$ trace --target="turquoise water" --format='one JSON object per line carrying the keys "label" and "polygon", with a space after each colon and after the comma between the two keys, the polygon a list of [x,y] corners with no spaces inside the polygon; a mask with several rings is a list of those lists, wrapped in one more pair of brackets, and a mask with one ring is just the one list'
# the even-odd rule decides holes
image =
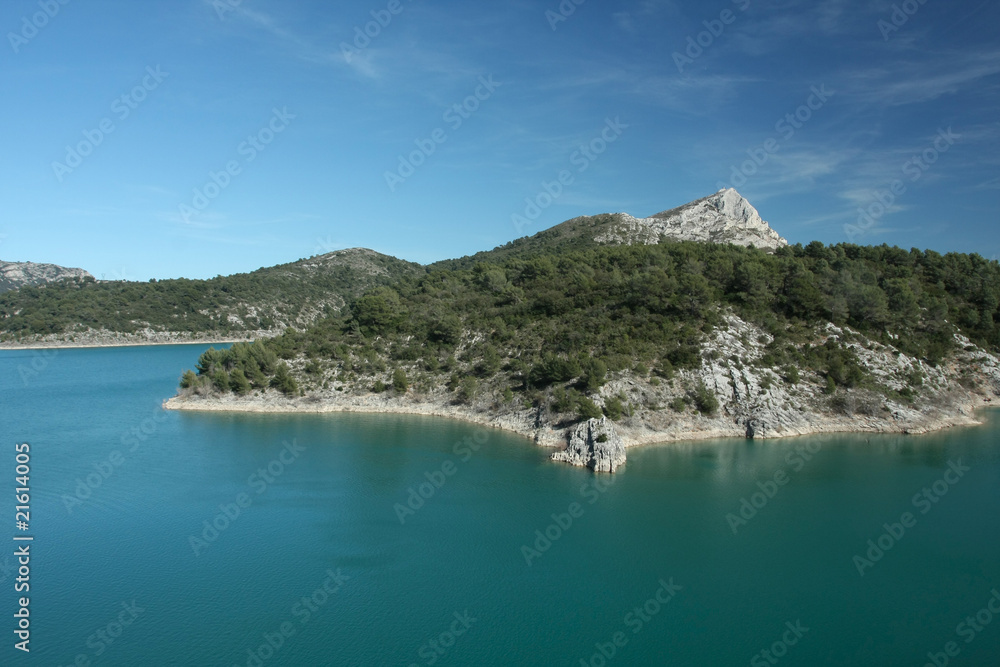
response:
{"label": "turquoise water", "polygon": [[[488,665],[922,665],[953,641],[951,665],[1000,665],[1000,615],[987,611],[993,589],[1000,589],[1000,424],[991,412],[986,426],[918,437],[845,436],[758,442],[738,440],[657,446],[631,451],[626,469],[612,479],[547,461],[545,451],[516,436],[444,419],[377,415],[233,415],[162,412],[158,407],[205,346],[0,352],[0,498],[4,498],[1,566],[13,562],[15,442],[31,444],[31,654],[14,650],[15,572],[0,572],[4,619],[0,665]],[[869,564],[855,562],[881,537],[888,550]],[[742,498],[758,503],[755,515],[737,522]],[[925,486],[936,501],[916,499]],[[900,537],[883,535],[885,523]]]}

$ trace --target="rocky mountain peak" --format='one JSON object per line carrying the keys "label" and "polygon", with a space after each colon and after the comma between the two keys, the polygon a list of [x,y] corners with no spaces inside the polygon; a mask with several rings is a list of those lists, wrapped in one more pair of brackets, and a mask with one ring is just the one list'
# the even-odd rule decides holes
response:
{"label": "rocky mountain peak", "polygon": [[0,293],[26,286],[34,286],[67,278],[93,278],[90,273],[78,268],[67,268],[51,264],[44,264],[29,262],[10,262],[0,261]]}
{"label": "rocky mountain peak", "polygon": [[789,244],[763,220],[754,206],[734,189],[728,188],[711,195],[676,208],[661,212],[647,218],[635,218],[625,213],[616,214],[617,221],[594,240],[603,243],[640,244],[654,244],[664,240],[684,240],[753,246],[772,251]]}

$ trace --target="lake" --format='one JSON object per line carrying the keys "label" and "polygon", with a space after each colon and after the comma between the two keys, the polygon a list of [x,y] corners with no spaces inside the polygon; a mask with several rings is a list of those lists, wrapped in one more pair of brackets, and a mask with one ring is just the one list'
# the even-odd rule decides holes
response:
{"label": "lake", "polygon": [[[45,351],[0,351],[1,485],[8,545],[0,558],[5,624],[0,664],[70,665],[840,665],[1000,665],[1000,420],[990,411],[983,426],[920,436],[841,435],[765,441],[723,440],[660,445],[630,450],[627,466],[612,477],[547,461],[548,452],[515,435],[447,419],[388,415],[261,415],[163,412],[160,402],[174,393],[179,376],[208,345]],[[16,560],[14,534],[30,534],[30,655],[14,649]],[[30,443],[31,530],[15,529],[15,444]]]}

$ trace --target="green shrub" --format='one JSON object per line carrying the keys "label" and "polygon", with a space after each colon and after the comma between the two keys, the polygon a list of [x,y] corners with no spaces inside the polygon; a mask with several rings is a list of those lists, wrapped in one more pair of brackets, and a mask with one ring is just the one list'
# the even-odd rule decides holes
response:
{"label": "green shrub", "polygon": [[407,378],[405,373],[402,369],[398,368],[394,370],[392,377],[392,385],[395,391],[402,393],[406,393],[408,386]]}
{"label": "green shrub", "polygon": [[674,374],[673,366],[669,360],[663,358],[653,372],[658,376],[668,380],[672,378]]}
{"label": "green shrub", "polygon": [[458,388],[457,396],[460,402],[468,404],[474,400],[478,387],[477,379],[471,376],[465,376],[460,382]]}
{"label": "green shrub", "polygon": [[703,383],[699,383],[693,393],[693,398],[695,406],[700,413],[707,416],[711,416],[715,414],[719,406],[717,398]]}
{"label": "green shrub", "polygon": [[576,407],[580,394],[576,391],[572,389],[567,390],[565,387],[556,387],[552,392],[552,398],[551,409],[556,413],[566,413],[571,411]]}
{"label": "green shrub", "polygon": [[610,397],[605,400],[604,413],[607,417],[613,421],[616,421],[620,419],[624,411],[624,407],[620,398],[616,397]]}
{"label": "green shrub", "polygon": [[180,387],[184,389],[194,387],[197,383],[197,376],[192,370],[188,369],[182,375],[180,382]]}
{"label": "green shrub", "polygon": [[596,392],[605,382],[607,371],[607,366],[602,360],[598,359],[588,358],[582,365],[582,387],[586,390],[592,392]]}
{"label": "green shrub", "polygon": [[601,418],[603,414],[600,408],[596,405],[594,401],[589,398],[584,396],[580,396],[577,401],[577,413],[580,419],[584,420]]}
{"label": "green shrub", "polygon": [[287,396],[290,396],[299,393],[299,388],[297,383],[291,375],[288,366],[281,362],[276,368],[275,374],[270,383],[271,386],[277,389]]}

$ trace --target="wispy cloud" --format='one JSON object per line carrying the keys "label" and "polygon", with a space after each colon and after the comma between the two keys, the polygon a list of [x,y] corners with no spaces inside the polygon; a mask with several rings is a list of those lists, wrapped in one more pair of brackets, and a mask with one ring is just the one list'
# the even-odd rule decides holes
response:
{"label": "wispy cloud", "polygon": [[[340,50],[328,44],[318,45],[282,24],[280,20],[261,10],[251,8],[241,3],[227,11],[224,20],[261,32],[268,37],[272,45],[286,51],[302,61],[320,65],[349,66]],[[363,71],[365,58],[356,58],[355,69]],[[202,0],[208,6],[214,6],[213,0]]]}
{"label": "wispy cloud", "polygon": [[[845,94],[867,105],[882,108],[923,103],[943,96],[973,89],[984,79],[1000,73],[1000,50],[973,53],[939,53],[930,58],[907,61],[903,60],[873,68],[845,72],[841,87]],[[998,83],[992,82],[985,85],[995,91]]]}
{"label": "wispy cloud", "polygon": [[976,189],[985,190],[1000,190],[1000,176],[980,183],[975,186]]}

